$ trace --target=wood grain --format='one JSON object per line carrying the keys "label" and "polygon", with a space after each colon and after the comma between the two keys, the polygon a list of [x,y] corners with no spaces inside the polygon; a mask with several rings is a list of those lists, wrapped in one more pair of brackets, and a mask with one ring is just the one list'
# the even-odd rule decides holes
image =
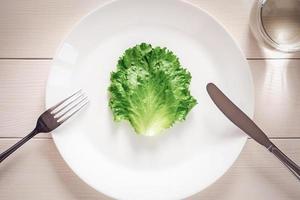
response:
{"label": "wood grain", "polygon": [[[218,199],[227,200],[234,200],[232,199],[241,200],[264,200],[268,199],[277,200],[295,200],[300,198],[299,182],[277,159],[267,151],[252,140],[249,140],[237,161],[229,171],[219,180],[214,184],[199,194],[193,196],[192,200],[200,199],[209,200],[214,200]],[[300,147],[300,140],[296,139],[292,140],[288,139],[286,140],[273,140],[282,150],[296,162],[300,164],[300,157],[299,153]]]}
{"label": "wood grain", "polygon": [[[0,1],[0,144],[0,152],[7,148],[30,131],[34,126],[38,115],[44,110],[45,88],[48,75],[51,65],[51,60],[59,44],[77,22],[90,11],[109,0],[45,0],[41,1],[33,0],[22,1],[11,0],[9,1]],[[292,54],[282,53],[266,47],[260,47],[249,30],[249,16],[252,6],[256,0],[232,0],[228,1],[216,0],[188,0],[193,4],[208,12],[225,27],[239,45],[249,61],[255,87],[255,114],[254,119],[260,127],[264,130],[273,138],[278,138],[273,140],[284,152],[298,163],[300,163],[300,52]],[[106,196],[94,190],[77,177],[69,168],[60,156],[52,140],[50,135],[41,135],[28,143],[0,165],[0,200],[22,199],[27,200],[37,199],[50,200],[55,199],[74,200],[79,199],[100,200],[110,200]],[[276,158],[253,141],[250,138],[241,155],[232,167],[222,178],[202,192],[187,199],[219,200],[263,200],[267,199],[278,200],[293,200],[300,199],[299,183]]]}
{"label": "wood grain", "polygon": [[[0,199],[4,200],[21,199],[27,200],[36,199],[50,200],[55,199],[74,200],[79,199],[100,200],[110,199],[91,188],[81,181],[66,165],[58,153],[53,143],[52,139],[34,139],[0,165]],[[209,200],[214,200],[218,199],[227,200],[239,199],[248,200],[263,200],[267,199],[280,200],[294,200],[300,198],[299,182],[294,178],[276,158],[252,140],[249,140],[239,158],[230,170],[219,180],[202,192],[188,199],[194,200],[198,199]],[[274,143],[278,145],[284,152],[297,162],[300,163],[300,139],[288,140],[275,140]],[[15,139],[0,139],[0,149],[4,149],[16,141]]]}
{"label": "wood grain", "polygon": [[255,88],[255,114],[254,118],[258,125],[271,137],[300,137],[300,128],[299,124],[300,116],[300,60],[270,60],[266,61],[260,60],[252,60],[249,61],[252,71]]}
{"label": "wood grain", "polygon": [[[249,63],[252,71],[255,88],[255,115],[254,120],[267,132],[270,137],[300,137],[300,126],[298,125],[300,114],[300,60],[250,60]],[[35,124],[37,116],[45,109],[44,103],[45,95],[45,87],[49,70],[51,66],[51,61],[45,60],[0,60],[0,94],[3,94],[0,99],[0,137],[22,137],[32,129]],[[39,137],[49,137],[49,135],[39,135]]]}
{"label": "wood grain", "polygon": [[[60,0],[62,1],[48,0],[39,1],[33,0],[22,1],[14,0],[8,1],[0,1],[0,58],[52,58],[59,44],[75,24],[84,16],[98,6],[102,5],[109,0]],[[267,48],[259,48],[249,29],[249,14],[252,6],[255,0],[232,0],[228,1],[216,0],[188,0],[193,4],[203,9],[216,18],[219,22],[223,24],[240,46],[247,57],[252,58],[279,58],[300,57],[300,53],[292,54],[283,53]]]}
{"label": "wood grain", "polygon": [[1,129],[0,137],[14,137],[23,136],[28,133],[31,132],[35,125],[38,117],[44,110],[45,94],[45,87],[51,62],[47,60],[0,60],[0,92],[1,96],[0,101],[0,131]]}
{"label": "wood grain", "polygon": [[[0,199],[5,200],[22,199],[26,200],[39,199],[49,200],[58,199],[68,200],[83,199],[97,199],[106,200],[105,196],[97,192],[82,181],[70,170],[57,151],[52,139],[34,139],[25,145],[4,162],[0,166]],[[5,149],[17,141],[16,139],[0,139],[0,150]]]}
{"label": "wood grain", "polygon": [[104,0],[62,0],[64,1],[47,0],[39,1],[33,0],[23,1],[14,0],[10,1],[0,1],[0,57],[5,58],[47,58],[53,56],[59,44],[78,20],[100,4],[104,2]]}

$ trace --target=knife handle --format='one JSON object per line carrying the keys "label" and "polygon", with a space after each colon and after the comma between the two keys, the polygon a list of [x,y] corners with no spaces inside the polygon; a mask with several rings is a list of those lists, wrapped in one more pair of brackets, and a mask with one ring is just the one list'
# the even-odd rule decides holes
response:
{"label": "knife handle", "polygon": [[267,149],[271,152],[288,168],[292,174],[296,176],[296,177],[300,182],[300,167],[289,158],[277,147],[272,143],[270,147]]}

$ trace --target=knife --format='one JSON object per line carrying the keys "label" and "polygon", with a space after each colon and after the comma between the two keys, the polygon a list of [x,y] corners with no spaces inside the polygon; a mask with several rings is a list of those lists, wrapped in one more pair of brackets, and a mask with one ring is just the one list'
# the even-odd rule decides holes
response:
{"label": "knife", "polygon": [[300,182],[300,167],[289,158],[273,144],[267,136],[250,118],[231,101],[215,84],[209,83],[206,88],[208,93],[212,100],[215,104],[223,113],[227,118],[243,131],[257,142],[265,147],[279,159],[296,177]]}

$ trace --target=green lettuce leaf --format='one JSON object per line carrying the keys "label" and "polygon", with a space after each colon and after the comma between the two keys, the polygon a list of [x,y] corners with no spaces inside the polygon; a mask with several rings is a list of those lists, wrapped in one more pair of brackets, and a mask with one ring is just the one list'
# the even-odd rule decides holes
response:
{"label": "green lettuce leaf", "polygon": [[126,50],[123,56],[119,59],[116,71],[111,73],[111,84],[108,88],[110,95],[109,105],[113,113],[114,121],[128,120],[134,129],[136,133],[149,136],[155,135],[172,126],[175,122],[184,120],[189,112],[197,103],[195,99],[191,95],[189,89],[191,78],[191,74],[181,66],[178,58],[169,49],[157,47],[153,48],[150,44],[143,43]]}

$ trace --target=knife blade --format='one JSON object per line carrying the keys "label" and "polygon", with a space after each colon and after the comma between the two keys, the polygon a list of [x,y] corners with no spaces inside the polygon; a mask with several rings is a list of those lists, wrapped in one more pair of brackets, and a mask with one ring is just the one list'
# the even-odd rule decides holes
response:
{"label": "knife blade", "polygon": [[208,84],[207,85],[207,91],[209,95],[215,104],[223,113],[226,117],[242,130],[252,138],[260,144],[268,148],[272,145],[271,141],[269,139],[266,135],[250,118],[231,101],[215,84],[211,83],[210,83]]}

